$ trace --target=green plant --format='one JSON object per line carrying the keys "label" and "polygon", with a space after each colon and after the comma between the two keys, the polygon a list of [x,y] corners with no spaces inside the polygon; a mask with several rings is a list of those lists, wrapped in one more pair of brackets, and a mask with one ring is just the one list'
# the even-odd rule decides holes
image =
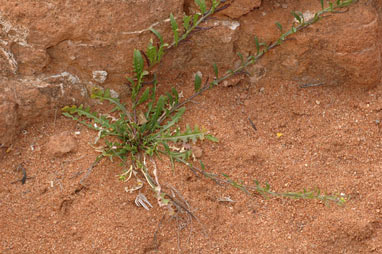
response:
{"label": "green plant", "polygon": [[[171,13],[170,20],[174,41],[166,44],[158,31],[150,29],[159,41],[155,46],[151,39],[145,52],[134,49],[133,60],[134,78],[128,78],[131,90],[131,101],[123,104],[118,98],[113,98],[108,90],[94,90],[91,97],[103,101],[107,101],[115,106],[111,112],[103,114],[92,112],[89,107],[77,106],[64,107],[62,112],[65,116],[77,121],[98,132],[96,143],[101,139],[105,139],[104,146],[96,148],[102,154],[97,157],[96,162],[105,157],[121,159],[125,172],[119,178],[128,182],[134,175],[138,184],[134,187],[125,189],[130,192],[140,189],[143,185],[143,181],[139,177],[139,172],[155,193],[160,206],[168,206],[175,205],[177,209],[189,211],[183,202],[175,199],[163,191],[158,179],[157,168],[153,156],[167,155],[172,163],[179,162],[186,165],[196,173],[212,179],[217,182],[229,184],[250,194],[250,191],[266,196],[272,196],[323,200],[342,204],[347,200],[343,197],[323,195],[318,191],[309,191],[280,193],[272,191],[267,183],[263,188],[257,181],[255,186],[246,186],[233,181],[226,175],[221,176],[205,171],[202,161],[200,169],[188,161],[193,152],[185,148],[186,143],[207,139],[216,142],[216,138],[196,126],[192,128],[188,126],[182,131],[176,126],[186,110],[184,105],[200,94],[216,86],[223,81],[239,73],[245,72],[245,68],[253,64],[267,52],[282,44],[288,37],[308,26],[312,25],[322,18],[324,14],[334,12],[338,9],[349,6],[354,0],[337,0],[334,4],[329,2],[329,7],[324,8],[323,0],[321,0],[322,10],[316,13],[312,19],[306,21],[302,13],[298,12],[292,13],[298,23],[285,32],[279,22],[275,23],[281,33],[280,37],[274,42],[269,44],[261,41],[255,36],[254,41],[256,49],[256,54],[245,57],[238,52],[242,64],[237,68],[226,72],[220,78],[218,68],[214,63],[213,68],[215,76],[213,81],[206,80],[203,86],[201,77],[196,74],[194,83],[195,93],[189,98],[181,102],[178,91],[174,88],[165,94],[158,96],[156,87],[157,81],[154,73],[151,82],[145,82],[150,73],[152,67],[160,62],[168,49],[178,46],[180,42],[184,40],[204,21],[211,15],[225,6],[220,7],[220,1],[213,0],[210,8],[208,11],[204,0],[196,0],[200,13],[183,17],[183,33],[179,33],[179,27],[176,20]],[[136,203],[147,208],[151,205],[144,196],[138,194]],[[148,163],[152,163],[153,173],[150,173]],[[88,121],[82,119],[87,117]],[[145,68],[145,58],[147,63]]]}

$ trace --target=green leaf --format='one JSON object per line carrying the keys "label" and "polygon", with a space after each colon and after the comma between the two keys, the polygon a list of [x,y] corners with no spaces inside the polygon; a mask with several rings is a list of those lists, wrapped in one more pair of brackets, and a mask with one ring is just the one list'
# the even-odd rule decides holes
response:
{"label": "green leaf", "polygon": [[198,6],[199,7],[202,14],[203,16],[206,12],[206,5],[205,0],[195,0],[195,2]]}
{"label": "green leaf", "polygon": [[99,89],[95,89],[92,93],[92,98],[102,100],[106,100],[115,105],[119,111],[122,111],[130,120],[131,118],[131,114],[129,113],[124,105],[125,104],[121,104],[118,98],[106,97],[104,93]]}
{"label": "green leaf", "polygon": [[243,55],[239,52],[237,52],[237,54],[239,57],[241,61],[242,66],[244,62],[244,58]]}
{"label": "green leaf", "polygon": [[156,128],[157,121],[159,117],[162,113],[164,109],[164,107],[166,100],[166,96],[161,95],[158,100],[155,108],[155,112],[151,119],[148,120],[151,122],[151,126],[150,127],[152,130]]}
{"label": "green leaf", "polygon": [[181,141],[185,143],[191,140],[194,144],[198,139],[203,140],[205,137],[205,133],[199,130],[199,129],[196,125],[194,129],[194,131],[190,126],[186,125],[186,131],[182,132],[179,129],[174,132],[176,133],[167,134],[157,139],[166,142],[168,141],[177,143],[175,142]]}
{"label": "green leaf", "polygon": [[160,62],[161,59],[164,54],[164,48],[168,46],[168,45],[166,42],[165,44],[161,45],[158,51],[157,56],[157,62]]}
{"label": "green leaf", "polygon": [[200,76],[197,74],[195,74],[194,86],[195,92],[198,92],[200,90],[201,84],[202,81]]}
{"label": "green leaf", "polygon": [[320,0],[321,4],[322,10],[324,9],[324,0]]}
{"label": "green leaf", "polygon": [[282,25],[278,22],[275,23],[277,27],[280,31],[282,34],[283,27],[282,29]]}
{"label": "green leaf", "polygon": [[205,166],[201,160],[199,160],[201,167],[202,170],[205,171]]}
{"label": "green leaf", "polygon": [[201,14],[196,13],[198,14],[194,14],[193,19],[193,26],[195,26],[199,19],[200,15]]}
{"label": "green leaf", "polygon": [[174,116],[173,116],[171,121],[170,121],[165,125],[163,127],[160,132],[161,133],[165,131],[171,127],[178,122],[183,115],[186,109],[187,108],[184,107],[180,108]]}
{"label": "green leaf", "polygon": [[151,39],[147,48],[147,50],[146,54],[149,60],[150,64],[150,66],[156,63],[157,61],[158,56],[157,49],[152,43],[152,39]]}
{"label": "green leaf", "polygon": [[218,71],[218,68],[216,64],[216,63],[213,64],[213,68],[215,75],[216,79],[218,79],[218,73],[219,75]]}
{"label": "green leaf", "polygon": [[178,25],[172,13],[170,15],[170,20],[171,26],[174,36],[175,45],[178,45],[179,40]]}
{"label": "green leaf", "polygon": [[125,78],[130,82],[131,86],[134,86],[135,84],[134,80],[132,78],[128,77]]}
{"label": "green leaf", "polygon": [[164,41],[163,42],[163,38],[159,32],[153,28],[150,28],[150,30],[153,34],[154,33],[155,36],[160,40],[160,44],[162,45]]}
{"label": "green leaf", "polygon": [[301,16],[296,13],[297,12],[292,11],[292,14],[299,23],[303,23],[302,22]]}
{"label": "green leaf", "polygon": [[185,15],[183,18],[183,25],[186,31],[189,30],[190,26],[191,16],[189,16]]}
{"label": "green leaf", "polygon": [[139,80],[141,76],[143,71],[144,63],[143,58],[140,51],[135,49],[134,52],[134,60],[133,58],[134,64],[134,70],[137,75],[137,76]]}
{"label": "green leaf", "polygon": [[259,55],[260,50],[260,46],[259,41],[257,36],[254,36],[255,43],[257,52],[257,55]]}
{"label": "green leaf", "polygon": [[173,87],[172,89],[172,93],[174,97],[175,101],[175,103],[178,103],[179,99],[179,95],[177,90]]}
{"label": "green leaf", "polygon": [[137,106],[147,101],[149,97],[150,89],[151,88],[147,87],[140,98],[137,104]]}
{"label": "green leaf", "polygon": [[205,138],[213,142],[219,142],[218,138],[215,137],[215,136],[208,134],[204,136],[206,137]]}

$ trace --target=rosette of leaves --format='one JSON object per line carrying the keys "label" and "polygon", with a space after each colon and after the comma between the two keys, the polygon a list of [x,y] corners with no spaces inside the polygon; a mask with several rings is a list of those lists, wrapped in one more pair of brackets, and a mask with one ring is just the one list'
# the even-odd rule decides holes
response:
{"label": "rosette of leaves", "polygon": [[159,185],[154,172],[154,177],[150,174],[145,159],[162,154],[168,156],[172,162],[182,162],[187,165],[192,152],[186,149],[175,149],[180,145],[205,139],[217,142],[217,139],[196,126],[192,129],[189,125],[183,131],[176,125],[184,114],[185,106],[179,107],[179,93],[174,88],[169,92],[156,98],[156,79],[151,86],[143,87],[143,79],[149,73],[144,70],[144,60],[139,50],[135,50],[133,64],[135,78],[128,78],[131,85],[131,101],[128,106],[117,98],[113,98],[109,90],[94,90],[91,97],[100,101],[107,101],[115,106],[111,111],[105,114],[94,112],[88,107],[80,106],[67,106],[62,109],[64,115],[98,132],[97,138],[94,147],[102,138],[104,142],[103,147],[98,147],[97,151],[101,152],[96,161],[106,157],[111,159],[119,158],[127,171],[120,178],[129,180],[132,174],[137,177],[138,184],[136,188],[128,189],[129,191],[138,189],[143,186],[138,173],[142,173],[148,184],[152,187],[159,197],[164,195],[158,189]]}

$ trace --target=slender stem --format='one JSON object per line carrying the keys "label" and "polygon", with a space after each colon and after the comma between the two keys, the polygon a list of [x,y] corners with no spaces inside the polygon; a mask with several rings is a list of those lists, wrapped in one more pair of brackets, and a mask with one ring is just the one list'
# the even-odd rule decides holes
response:
{"label": "slender stem", "polygon": [[166,48],[169,49],[177,45],[182,41],[186,39],[191,32],[202,23],[210,16],[215,13],[216,13],[216,7],[217,7],[221,4],[219,3],[215,8],[213,7],[210,8],[206,13],[202,14],[202,15],[198,21],[194,24],[187,30],[182,35],[177,42],[174,41]]}
{"label": "slender stem", "polygon": [[[253,64],[263,57],[265,53],[281,45],[280,41],[283,36],[285,41],[289,36],[295,34],[291,28],[277,40],[260,52],[255,56],[249,56],[245,62],[240,66],[234,70],[229,71],[225,73],[223,77],[217,79],[205,86],[186,100],[176,105],[171,109],[170,114],[176,110],[190,101],[197,96],[198,96],[211,88],[215,87],[223,81],[231,77],[240,73],[247,67]],[[336,6],[333,6],[333,9],[328,7],[316,13],[315,17],[301,24],[296,27],[296,32],[301,30],[317,22],[321,18],[325,17],[324,14],[332,12],[336,9],[338,9],[346,7],[356,1],[352,0],[347,0]],[[160,123],[165,119],[165,115],[160,117],[158,121]],[[210,10],[203,18],[207,17],[207,16],[212,14]],[[172,47],[175,43],[171,44]],[[200,19],[201,23],[203,19]]]}

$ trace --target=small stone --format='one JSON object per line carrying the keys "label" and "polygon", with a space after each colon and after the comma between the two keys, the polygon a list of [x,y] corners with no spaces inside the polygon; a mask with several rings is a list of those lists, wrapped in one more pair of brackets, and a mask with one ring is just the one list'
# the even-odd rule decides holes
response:
{"label": "small stone", "polygon": [[288,5],[286,4],[281,4],[281,6],[283,9],[287,9],[288,7]]}
{"label": "small stone", "polygon": [[264,77],[265,77],[266,73],[266,70],[264,66],[257,64],[255,65],[253,65],[247,68],[247,70],[249,74],[249,80],[251,83],[255,83],[257,82]]}
{"label": "small stone", "polygon": [[118,98],[119,96],[119,95],[115,90],[111,89],[110,90],[110,96],[113,98]]}
{"label": "small stone", "polygon": [[319,105],[320,105],[320,101],[316,100],[316,104]]}
{"label": "small stone", "polygon": [[259,91],[261,93],[263,93],[265,89],[264,87],[261,87]]}
{"label": "small stone", "polygon": [[195,157],[196,158],[198,159],[202,157],[203,153],[203,150],[199,147],[194,145],[193,147],[192,145],[192,152]]}
{"label": "small stone", "polygon": [[93,79],[97,82],[101,84],[104,83],[107,78],[108,74],[106,71],[93,71],[92,73]]}
{"label": "small stone", "polygon": [[77,143],[74,137],[71,136],[69,132],[66,131],[56,135],[50,137],[48,142],[46,145],[46,149],[51,156],[54,157],[61,157],[71,152],[75,152],[77,149]]}

